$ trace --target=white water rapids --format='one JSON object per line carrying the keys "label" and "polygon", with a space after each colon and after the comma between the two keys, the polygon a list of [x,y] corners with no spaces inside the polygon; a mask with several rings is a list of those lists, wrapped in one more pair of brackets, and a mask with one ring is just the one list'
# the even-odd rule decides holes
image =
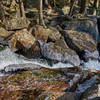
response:
{"label": "white water rapids", "polygon": [[14,53],[8,48],[4,49],[6,50],[0,51],[0,70],[4,69],[5,67],[10,65],[17,64],[30,64],[28,63],[34,64],[45,67],[49,68],[53,67],[51,68],[56,68],[69,67],[67,66],[71,67],[73,66],[69,64],[65,64],[61,63],[60,62],[51,66],[48,65],[46,61],[39,59],[30,59],[32,60],[27,59],[24,57],[20,55],[18,55]]}
{"label": "white water rapids", "polygon": [[[33,64],[48,68],[61,68],[70,67],[74,67],[70,64],[65,64],[60,62],[52,65],[53,66],[48,65],[48,63],[46,61],[38,59],[29,60],[24,58],[26,57],[20,56],[14,53],[8,48],[4,49],[6,50],[0,51],[0,70],[2,70],[6,67],[12,65],[10,66],[14,65],[18,64],[16,65],[21,64],[28,64],[26,65],[31,64],[35,65]],[[83,64],[81,67],[83,68],[96,70],[100,70],[100,62],[95,60],[89,60],[88,62]]]}

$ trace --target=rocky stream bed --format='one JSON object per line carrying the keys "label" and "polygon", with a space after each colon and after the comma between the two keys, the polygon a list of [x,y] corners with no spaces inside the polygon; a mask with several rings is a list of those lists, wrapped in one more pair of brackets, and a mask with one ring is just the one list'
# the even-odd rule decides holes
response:
{"label": "rocky stream bed", "polygon": [[93,16],[89,16],[85,18],[76,19],[70,20],[67,19],[67,16],[59,16],[61,17],[56,17],[51,20],[47,19],[48,21],[44,22],[47,24],[48,28],[45,29],[43,26],[37,25],[32,24],[32,22],[25,18],[15,18],[8,20],[0,26],[0,100],[100,100],[100,60],[99,55],[100,49],[100,45],[99,41],[100,41],[99,35],[100,27],[100,18]]}

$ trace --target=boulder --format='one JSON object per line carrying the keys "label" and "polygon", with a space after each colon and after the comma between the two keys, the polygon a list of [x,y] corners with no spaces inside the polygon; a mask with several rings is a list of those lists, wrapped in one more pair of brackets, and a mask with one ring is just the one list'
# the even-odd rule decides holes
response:
{"label": "boulder", "polygon": [[49,41],[53,41],[51,42],[59,40],[61,38],[61,34],[60,33],[57,29],[53,27],[49,27],[48,31],[49,29],[48,33],[48,37]]}
{"label": "boulder", "polygon": [[50,27],[46,29],[42,26],[38,25],[36,25],[33,30],[33,33],[32,33],[35,37],[37,39],[42,41],[43,42],[51,41],[55,41],[59,39],[60,39],[61,35],[57,29],[52,27]]}
{"label": "boulder", "polygon": [[35,37],[37,40],[41,40],[43,42],[47,42],[48,38],[48,29],[46,29],[42,26],[38,25],[36,25],[33,30],[33,33],[32,33]]}
{"label": "boulder", "polygon": [[58,46],[59,46],[64,49],[68,49],[69,48],[67,44],[66,45],[66,40],[65,42],[63,35],[60,39],[56,40],[55,44]]}
{"label": "boulder", "polygon": [[70,30],[66,30],[61,32],[62,33],[64,37],[66,42],[70,48],[74,50],[79,54],[80,58],[84,59],[91,58],[97,59],[99,55],[98,51],[97,50],[97,45],[95,41],[93,40],[91,36],[83,32],[74,31]]}
{"label": "boulder", "polygon": [[63,21],[61,25],[64,30],[73,30],[81,32],[84,32],[91,35],[95,41],[96,39],[97,41],[98,34],[97,23],[97,19],[96,18],[94,19],[82,19],[67,21]]}
{"label": "boulder", "polygon": [[4,22],[5,29],[8,30],[13,31],[11,30],[16,30],[26,28],[28,28],[30,22],[25,18],[21,18],[23,17],[19,18],[15,18],[7,20],[5,21],[7,22]]}
{"label": "boulder", "polygon": [[26,48],[27,49],[31,48],[31,46],[35,43],[35,39],[34,36],[33,36],[30,34],[29,33],[27,30],[28,29],[21,29],[23,30],[16,31],[16,32],[12,37],[10,41],[10,48],[14,51],[18,50],[16,49],[21,49],[22,47],[22,49]]}
{"label": "boulder", "polygon": [[42,57],[41,52],[41,50],[40,45],[38,41],[34,41],[36,42],[31,46],[32,47],[28,49],[24,49],[22,52],[22,54],[26,57],[30,59],[31,58],[38,59],[36,58],[41,58]]}
{"label": "boulder", "polygon": [[78,56],[75,51],[71,50],[70,48],[64,49],[59,46],[56,45],[56,44],[49,42],[51,43],[40,43],[41,47],[41,52],[44,57],[51,60],[62,62],[70,64],[74,66],[76,66],[80,65],[80,60]]}
{"label": "boulder", "polygon": [[10,32],[9,32],[2,27],[0,27],[0,38],[4,38],[10,35]]}

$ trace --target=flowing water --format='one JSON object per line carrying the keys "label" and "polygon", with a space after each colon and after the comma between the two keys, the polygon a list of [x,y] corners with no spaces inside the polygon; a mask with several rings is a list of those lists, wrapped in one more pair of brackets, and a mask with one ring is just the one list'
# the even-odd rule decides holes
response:
{"label": "flowing water", "polygon": [[[25,57],[18,55],[14,53],[8,48],[4,49],[6,50],[0,51],[0,70],[3,70],[8,67],[9,69],[10,67],[8,66],[13,66],[14,69],[17,65],[18,68],[18,65],[21,66],[25,67],[25,65],[28,66],[29,64],[30,67],[34,65],[40,66],[48,68],[61,68],[70,67],[74,67],[70,64],[65,64],[60,62],[52,65],[51,67],[47,62],[48,61],[41,59],[43,60],[39,59],[33,59],[29,60],[31,59],[26,59]],[[81,65],[80,67],[87,69],[91,69],[100,70],[100,62],[96,60],[90,60],[86,63],[83,63],[82,67]],[[2,75],[0,72],[0,77]]]}
{"label": "flowing water", "polygon": [[17,66],[21,64],[22,64],[26,65],[24,64],[28,65],[29,64],[33,65],[31,64],[36,65],[49,68],[57,68],[62,67],[60,68],[65,67],[72,67],[72,65],[68,64],[64,64],[59,62],[59,63],[51,65],[53,66],[48,65],[47,61],[42,59],[28,59],[20,55],[18,55],[14,53],[8,48],[4,49],[6,50],[0,51],[0,70],[2,70],[6,67],[8,66],[12,66],[12,65],[16,67],[17,64]]}

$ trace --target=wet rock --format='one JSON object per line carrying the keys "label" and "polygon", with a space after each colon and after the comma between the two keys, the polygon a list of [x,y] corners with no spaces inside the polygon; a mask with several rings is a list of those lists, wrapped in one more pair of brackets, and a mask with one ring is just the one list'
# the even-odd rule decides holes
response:
{"label": "wet rock", "polygon": [[83,32],[74,31],[70,30],[64,30],[66,31],[62,31],[62,33],[65,38],[65,40],[69,47],[74,50],[79,54],[80,58],[85,59],[91,58],[96,59],[98,59],[99,54],[97,50],[97,46],[95,41],[91,38],[92,37],[87,34]]}
{"label": "wet rock", "polygon": [[[92,87],[93,85],[93,88],[95,83],[99,77],[95,76],[94,73],[92,73],[85,71],[80,71],[73,69],[67,70],[67,67],[66,70],[66,74],[65,74],[60,70],[62,69],[51,69],[40,67],[42,66],[28,64],[24,65],[26,64],[21,65],[21,63],[18,67],[18,65],[14,65],[17,67],[12,69],[14,70],[14,71],[19,69],[20,65],[22,69],[22,67],[26,67],[27,69],[27,71],[22,72],[14,74],[12,74],[9,76],[4,77],[0,77],[0,99],[7,100],[7,99],[10,100],[16,99],[21,100],[19,99],[28,100],[48,100],[81,100],[76,98],[81,95],[75,95],[75,93],[80,93],[81,90],[81,93],[85,92],[87,93],[83,95],[82,96],[82,100],[86,100],[88,97],[90,100],[90,95],[88,95],[87,91],[86,91],[88,86],[88,89]],[[70,87],[70,82],[72,82],[72,80],[77,82],[73,84],[75,87],[75,88],[71,90],[74,92],[69,91],[67,92],[63,92]],[[11,66],[7,66],[9,67],[7,71],[13,71],[11,70],[13,66],[12,64]],[[77,75],[81,75],[79,82],[75,77],[79,76]],[[97,97],[97,92],[99,91],[96,91],[96,95]],[[94,91],[94,87],[93,90],[91,91]],[[28,69],[29,67],[31,69]],[[89,92],[91,92],[90,90]],[[87,94],[87,98],[86,96]],[[94,97],[93,95],[92,97]],[[98,86],[97,87],[98,89]]]}
{"label": "wet rock", "polygon": [[66,93],[61,96],[58,98],[56,99],[59,100],[77,100],[74,95],[74,93],[68,92],[70,93]]}
{"label": "wet rock", "polygon": [[68,63],[72,65],[76,66],[80,65],[80,60],[78,56],[75,51],[72,50],[68,48],[66,49],[61,48],[61,47],[56,45],[53,43],[40,43],[41,47],[41,50],[42,54],[45,58],[58,61]]}
{"label": "wet rock", "polygon": [[4,100],[8,99],[12,100],[13,99],[34,100],[39,98],[39,100],[43,100],[47,98],[47,97],[52,99],[46,99],[49,100],[55,100],[61,96],[62,96],[66,93],[62,92],[62,91],[68,87],[68,82],[65,81],[66,79],[65,75],[61,72],[59,71],[61,70],[55,70],[44,68],[40,68],[42,69],[34,69],[32,72],[32,70],[29,72],[18,73],[10,76],[9,78],[9,76],[5,78],[0,78],[0,98],[1,100],[4,99]]}
{"label": "wet rock", "polygon": [[62,26],[63,29],[68,30],[76,30],[74,31],[84,32],[91,35],[94,39],[95,40],[97,40],[98,34],[97,21],[95,18],[93,19],[80,19],[76,20],[66,21],[62,22],[61,26]]}
{"label": "wet rock", "polygon": [[4,22],[5,29],[8,30],[13,31],[11,30],[16,30],[26,28],[28,28],[30,22],[25,18],[16,18],[12,19],[6,20],[6,22]]}
{"label": "wet rock", "polygon": [[27,49],[31,48],[31,46],[35,43],[35,39],[34,36],[31,35],[27,30],[28,29],[25,29],[17,31],[16,32],[12,37],[10,41],[10,48],[14,51],[18,50],[16,49],[20,49],[23,48],[21,49],[25,48]]}
{"label": "wet rock", "polygon": [[10,35],[10,32],[9,32],[2,27],[0,27],[0,38],[4,38]]}
{"label": "wet rock", "polygon": [[83,100],[87,100],[85,99],[92,100],[100,100],[100,90],[99,89],[100,85],[99,87],[100,84],[96,84],[90,88],[83,94],[82,99]]}

